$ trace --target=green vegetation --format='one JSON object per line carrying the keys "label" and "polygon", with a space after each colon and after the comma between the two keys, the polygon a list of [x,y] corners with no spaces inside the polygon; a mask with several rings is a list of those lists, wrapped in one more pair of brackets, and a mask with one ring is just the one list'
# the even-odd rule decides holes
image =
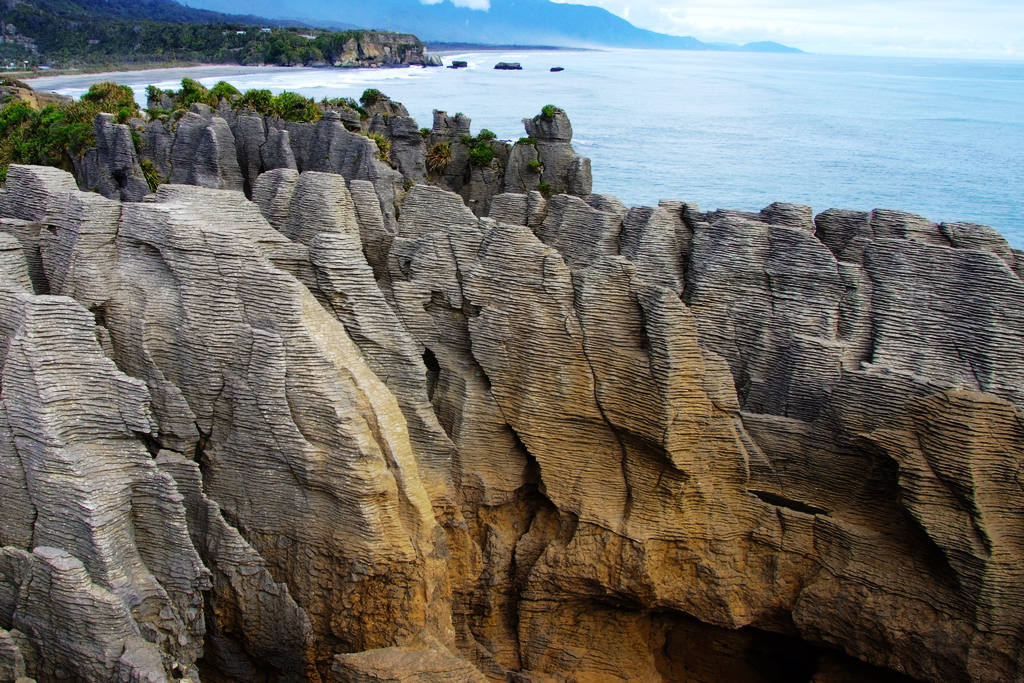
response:
{"label": "green vegetation", "polygon": [[542,107],[541,116],[545,119],[550,120],[554,119],[555,115],[559,110],[556,106],[549,104]]}
{"label": "green vegetation", "polygon": [[147,100],[150,104],[154,102],[159,103],[164,94],[171,96],[173,95],[173,91],[167,90],[162,90],[150,84],[146,89]]}
{"label": "green vegetation", "polygon": [[271,91],[267,89],[252,89],[247,91],[240,97],[232,101],[232,108],[237,109],[251,109],[258,113],[270,116],[274,114],[274,97]]}
{"label": "green vegetation", "polygon": [[534,159],[527,162],[527,167],[532,171],[536,173],[541,173],[543,170],[543,164],[538,160]]}
{"label": "green vegetation", "polygon": [[287,121],[309,122],[318,120],[322,117],[322,113],[313,99],[304,97],[296,93],[285,91],[273,98],[273,111],[280,118]]}
{"label": "green vegetation", "polygon": [[242,94],[235,86],[221,80],[210,89],[210,94],[218,99],[228,99],[229,101]]}
{"label": "green vegetation", "polygon": [[427,153],[426,158],[426,165],[429,172],[434,173],[438,173],[444,170],[452,160],[452,156],[451,143],[446,141],[434,144]]}
{"label": "green vegetation", "polygon": [[376,59],[351,54],[351,40],[387,42],[391,47],[391,57],[400,62],[409,54],[423,51],[422,43],[414,38],[399,41],[391,34],[359,30],[335,32],[308,28],[287,28],[255,23],[267,21],[252,17],[239,17],[200,11],[167,2],[118,0],[49,0],[12,2],[5,10],[3,24],[14,26],[25,44],[9,41],[0,45],[0,59],[20,62],[25,59],[31,65],[46,64],[57,67],[119,66],[177,62],[295,65],[350,63],[373,63]]}
{"label": "green vegetation", "polygon": [[490,165],[494,158],[494,151],[491,145],[486,141],[478,141],[469,149],[469,160],[472,165],[481,167],[485,167]]}
{"label": "green vegetation", "polygon": [[0,181],[6,180],[7,167],[12,163],[48,165],[73,171],[72,157],[79,155],[96,143],[93,125],[94,117],[101,112],[114,113],[120,122],[141,115],[130,88],[110,83],[99,83],[93,85],[80,101],[49,105],[38,111],[21,101],[12,102],[0,110]]}
{"label": "green vegetation", "polygon": [[391,141],[386,138],[382,135],[375,133],[371,133],[367,136],[376,143],[378,149],[377,156],[378,159],[386,163],[391,163]]}
{"label": "green vegetation", "polygon": [[469,160],[472,165],[481,167],[485,167],[490,165],[494,158],[494,149],[491,143],[496,137],[495,133],[487,129],[482,129],[476,137],[465,134],[460,136],[459,141],[461,144],[469,148],[468,153]]}
{"label": "green vegetation", "polygon": [[542,182],[538,184],[537,189],[542,195],[546,197],[550,197],[552,192],[551,187],[548,183]]}
{"label": "green vegetation", "polygon": [[127,86],[120,85],[110,82],[103,82],[92,85],[87,93],[81,96],[81,102],[94,106],[97,110],[115,114],[118,123],[124,123],[133,116],[139,116],[140,112],[135,102],[133,91]]}
{"label": "green vegetation", "polygon": [[428,139],[433,131],[429,128],[424,127],[420,129],[420,134],[423,139]]}
{"label": "green vegetation", "polygon": [[[187,110],[193,103],[200,103],[215,107],[223,100],[227,100],[233,109],[248,109],[267,116],[275,116],[287,121],[307,122],[319,120],[322,116],[322,111],[315,101],[293,92],[285,91],[276,96],[268,89],[254,89],[242,93],[229,83],[222,81],[209,90],[193,79],[184,78],[181,89],[175,92],[170,90],[162,91],[152,86],[147,87],[147,95],[150,102],[157,101],[165,95],[172,101],[175,112]],[[166,114],[165,110],[149,109],[150,116],[160,116]]]}
{"label": "green vegetation", "polygon": [[156,168],[152,161],[148,160],[140,160],[140,166],[146,181],[151,191],[155,192],[157,188],[163,181],[163,179]]}
{"label": "green vegetation", "polygon": [[516,143],[519,144],[536,145],[536,140],[531,137],[522,137]]}
{"label": "green vegetation", "polygon": [[176,97],[179,108],[187,108],[195,103],[203,103],[212,106],[216,105],[217,101],[207,89],[197,81],[189,78],[183,78],[181,90],[177,93]]}
{"label": "green vegetation", "polygon": [[325,108],[333,107],[346,109],[357,112],[362,120],[368,119],[369,115],[365,108],[360,105],[355,99],[345,97],[331,99],[325,98],[321,101],[321,105]]}
{"label": "green vegetation", "polygon": [[376,104],[386,97],[378,89],[371,88],[364,90],[359,101],[366,107]]}

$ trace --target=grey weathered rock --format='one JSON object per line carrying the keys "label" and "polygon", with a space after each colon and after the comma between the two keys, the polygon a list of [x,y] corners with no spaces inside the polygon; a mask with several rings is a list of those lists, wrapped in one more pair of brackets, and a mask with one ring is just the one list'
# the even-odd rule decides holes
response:
{"label": "grey weathered rock", "polygon": [[517,142],[510,152],[505,171],[504,184],[505,191],[511,193],[523,193],[536,189],[542,180],[541,173],[543,169],[536,145],[526,142]]}
{"label": "grey weathered rock", "polygon": [[[157,433],[145,384],[120,372],[98,347],[94,317],[70,299],[4,291],[0,293],[0,335],[4,350],[0,457],[6,480],[0,545],[8,546],[4,590],[16,592],[28,581],[57,581],[66,586],[66,592],[35,587],[32,594],[12,600],[3,622],[26,633],[41,655],[44,672],[54,667],[84,672],[112,671],[111,648],[134,648],[145,654],[147,668],[155,657],[154,676],[177,665],[189,671],[202,652],[204,628],[201,591],[208,586],[208,574],[188,540],[181,500],[171,479],[157,470],[137,435],[152,439]],[[65,629],[75,630],[82,642],[58,646],[50,640]],[[112,609],[112,613],[93,622],[92,608]],[[42,562],[26,554],[34,547]],[[39,556],[41,545],[54,550]],[[132,642],[148,640],[145,648]]]}
{"label": "grey weathered rock", "polygon": [[432,135],[448,139],[456,139],[461,136],[471,134],[471,120],[462,113],[457,113],[453,116],[448,116],[446,112],[438,110],[433,110]]}
{"label": "grey weathered rock", "polygon": [[1004,237],[991,227],[972,223],[943,223],[938,227],[942,233],[949,241],[952,246],[959,249],[972,249],[990,252],[1005,261],[1010,268],[1014,268],[1018,259]]}
{"label": "grey weathered rock", "polygon": [[230,126],[235,144],[238,165],[243,178],[243,188],[248,196],[252,196],[252,185],[265,167],[263,149],[268,143],[268,137],[263,116],[243,114],[237,116]]}
{"label": "grey weathered rock", "polygon": [[40,231],[44,228],[41,223],[10,218],[0,218],[0,233],[6,233],[15,237],[18,241],[22,249],[22,254],[35,294],[49,294],[49,286],[45,279],[40,248]]}
{"label": "grey weathered rock", "polygon": [[640,207],[630,209],[623,218],[619,242],[619,253],[635,264],[639,276],[649,284],[664,287],[682,296],[685,284],[685,264],[690,251],[691,233],[683,218],[681,209],[673,206],[660,206],[656,208]]}
{"label": "grey weathered rock", "polygon": [[740,401],[745,410],[810,419],[816,415],[837,378],[843,349],[834,334],[838,322],[839,304],[844,291],[834,256],[805,229],[776,226],[731,216],[695,227],[687,272],[687,301],[697,319],[704,345],[725,358],[732,369]]}
{"label": "grey weathered rock", "polygon": [[463,659],[437,649],[411,648],[386,648],[336,656],[332,670],[336,681],[350,683],[398,683],[404,681],[415,681],[425,683],[483,683],[487,679]]}
{"label": "grey weathered rock", "polygon": [[294,602],[286,585],[275,581],[261,556],[224,518],[218,505],[203,494],[201,474],[197,463],[171,451],[162,451],[156,458],[156,465],[173,478],[184,499],[189,530],[193,543],[211,573],[212,601],[217,608],[207,619],[208,629],[205,654],[224,673],[233,677],[251,679],[270,668],[280,680],[306,680],[316,677],[312,630],[307,613]]}
{"label": "grey weathered rock", "polygon": [[592,262],[602,255],[611,256],[618,254],[624,207],[609,207],[613,211],[606,211],[592,207],[580,198],[565,193],[548,200],[546,217],[537,230],[538,237],[545,243],[559,250],[569,265],[582,267]]}
{"label": "grey weathered rock", "polygon": [[378,159],[378,147],[370,138],[347,131],[336,118],[329,114],[315,126],[310,144],[308,165],[299,168],[338,174],[347,179],[367,180],[371,182],[379,198],[382,214],[387,224],[394,221],[396,201],[402,196],[404,183],[401,174]]}
{"label": "grey weathered rock", "polygon": [[97,143],[95,147],[88,150],[81,162],[78,174],[84,189],[93,190],[108,198],[130,201],[139,201],[151,191],[143,175],[133,140],[131,128],[126,124],[116,123],[113,115],[100,113],[96,116],[93,127]]}
{"label": "grey weathered rock", "polygon": [[0,232],[0,282],[27,292],[33,292],[33,284],[29,276],[28,265],[20,242],[12,234]]}
{"label": "grey weathered rock", "polygon": [[541,114],[523,121],[528,136],[534,139],[539,159],[543,167],[540,180],[547,184],[552,193],[564,193],[585,196],[590,194],[592,183],[590,160],[575,153],[571,146],[572,127],[564,111],[556,108],[551,118]]}
{"label": "grey weathered rock", "polygon": [[234,137],[226,121],[222,118],[213,114],[207,105],[195,104],[178,122],[171,152],[169,182],[190,184],[219,189],[243,190],[243,177],[239,166]]}
{"label": "grey weathered rock", "polygon": [[[231,678],[288,677],[368,680],[575,677],[644,680],[760,676],[766,653],[809,678],[846,679],[1017,680],[1024,673],[1019,471],[1024,458],[1020,256],[983,225],[940,224],[896,211],[810,213],[806,207],[776,203],[759,212],[701,210],[678,201],[628,209],[612,196],[498,193],[481,219],[463,201],[492,181],[459,175],[459,193],[424,184],[398,188],[398,177],[354,158],[371,140],[346,132],[337,117],[314,124],[286,124],[298,169],[279,168],[258,176],[251,205],[235,193],[169,184],[144,203],[124,204],[81,194],[65,174],[14,166],[0,204],[0,230],[17,236],[23,257],[40,252],[47,286],[87,307],[8,286],[10,300],[74,312],[73,336],[41,314],[24,353],[5,353],[0,454],[21,453],[15,425],[44,412],[21,394],[54,341],[88,348],[74,378],[113,358],[124,387],[96,382],[83,419],[55,424],[108,424],[136,457],[142,499],[162,502],[169,548],[184,548],[208,567],[213,586],[164,590],[176,606],[207,590],[205,662]],[[0,457],[0,532],[18,560],[32,546],[34,473]],[[62,655],[45,651],[55,634],[0,621],[0,666],[47,672]],[[113,618],[115,635],[136,624],[161,666],[194,661],[195,628],[178,652],[158,636],[177,626],[134,613]],[[157,586],[179,586],[148,530],[133,539]],[[88,568],[104,556],[78,537],[50,533]],[[535,131],[552,145],[567,145],[571,132],[556,115]],[[305,171],[318,153],[342,164],[353,177]],[[90,574],[73,594],[129,593]],[[59,446],[27,444],[56,458],[71,457]],[[442,116],[432,141],[459,124]],[[87,666],[113,666],[102,654],[92,654]],[[179,496],[159,497],[158,480]],[[36,610],[56,614],[52,599]]]}
{"label": "grey weathered rock", "polygon": [[17,683],[27,682],[34,679],[27,678],[25,657],[20,648],[18,642],[12,634],[4,629],[0,629],[0,678]]}
{"label": "grey weathered rock", "polygon": [[39,657],[32,671],[34,677],[44,680],[57,680],[72,677],[87,680],[163,681],[169,677],[157,648],[142,638],[127,605],[109,591],[91,581],[89,573],[79,560],[61,549],[39,546],[31,553],[12,547],[0,548],[0,618],[31,638],[37,646]]}
{"label": "grey weathered rock", "polygon": [[293,169],[282,168],[272,170],[261,174],[254,185],[252,199],[271,226],[284,233],[288,224],[292,204],[292,200],[299,178],[299,173]]}
{"label": "grey weathered rock", "polygon": [[390,155],[393,164],[406,180],[415,183],[424,183],[427,179],[424,140],[417,124],[407,113],[403,115],[392,115],[385,117],[379,114],[373,117],[370,126],[370,130],[384,135],[391,143]]}
{"label": "grey weathered rock", "polygon": [[813,218],[813,212],[810,206],[779,202],[774,202],[760,211],[760,219],[768,224],[803,229],[813,233],[815,229]]}
{"label": "grey weathered rock", "polygon": [[291,137],[289,131],[272,128],[268,131],[266,142],[261,149],[262,169],[271,170],[280,168],[297,169],[297,163],[291,145]]}
{"label": "grey weathered rock", "polygon": [[387,265],[387,256],[393,239],[395,227],[385,224],[379,201],[371,183],[363,180],[351,180],[348,187],[353,201],[365,256],[374,273],[375,278],[379,280],[386,277]]}

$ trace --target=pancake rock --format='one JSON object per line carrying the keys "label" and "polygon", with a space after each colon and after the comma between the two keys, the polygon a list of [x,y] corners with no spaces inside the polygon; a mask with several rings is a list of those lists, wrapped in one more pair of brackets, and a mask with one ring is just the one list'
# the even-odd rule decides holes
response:
{"label": "pancake rock", "polygon": [[[571,145],[572,128],[563,110],[557,110],[550,121],[542,115],[523,122],[529,133],[538,137],[527,146],[490,139],[482,141],[493,153],[491,161],[473,160],[468,152],[481,141],[471,136],[470,119],[460,114],[450,118],[443,112],[435,112],[433,127],[426,136],[404,106],[379,93],[357,111],[343,101],[318,103],[320,120],[309,122],[288,121],[245,108],[235,109],[226,98],[215,108],[197,102],[150,121],[132,120],[139,143],[136,151],[128,125],[115,124],[107,114],[96,118],[98,144],[76,162],[78,185],[109,198],[138,201],[149,192],[140,164],[150,162],[161,181],[243,191],[251,198],[260,173],[281,168],[336,173],[350,180],[367,180],[374,185],[385,220],[392,224],[409,185],[427,182],[458,193],[477,215],[486,214],[493,196],[502,192],[519,192],[542,187],[548,192],[588,195],[592,186],[589,160],[576,154]],[[165,91],[150,107],[173,110],[178,104]],[[526,166],[534,158],[542,165],[536,172]],[[438,149],[448,150],[439,162]]]}
{"label": "pancake rock", "polygon": [[[338,112],[310,125],[221,112],[236,151],[208,168],[237,168],[248,193],[165,184],[143,202],[125,203],[78,191],[70,174],[14,165],[0,203],[0,332],[4,338],[0,594],[0,665],[12,675],[167,676],[207,671],[235,679],[372,680],[866,680],[1003,681],[1024,677],[1024,497],[1022,493],[1024,350],[1020,255],[984,225],[940,224],[898,211],[850,212],[776,203],[759,212],[709,211],[676,200],[634,209],[589,189],[589,165],[571,152],[569,121],[556,109],[526,123],[532,137],[467,174],[469,120],[437,113],[431,133],[417,141],[397,103],[381,100],[366,125],[402,144],[398,170],[376,157],[381,148]],[[424,178],[417,159],[446,144],[452,169],[428,163]],[[217,116],[196,110],[194,134],[206,135]],[[504,181],[481,180],[504,163]],[[32,592],[45,581],[61,591]]]}

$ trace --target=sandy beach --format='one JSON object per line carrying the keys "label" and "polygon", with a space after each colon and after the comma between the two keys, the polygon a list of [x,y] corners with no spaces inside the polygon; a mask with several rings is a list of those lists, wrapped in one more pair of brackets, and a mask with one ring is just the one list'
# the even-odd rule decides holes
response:
{"label": "sandy beach", "polygon": [[45,92],[68,88],[86,88],[94,82],[113,81],[121,83],[129,83],[144,80],[151,82],[156,82],[187,77],[196,78],[219,76],[227,77],[242,74],[249,74],[263,72],[288,71],[295,67],[226,65],[207,64],[185,67],[163,67],[148,69],[123,70],[89,73],[68,73],[19,79],[27,83],[35,90]]}

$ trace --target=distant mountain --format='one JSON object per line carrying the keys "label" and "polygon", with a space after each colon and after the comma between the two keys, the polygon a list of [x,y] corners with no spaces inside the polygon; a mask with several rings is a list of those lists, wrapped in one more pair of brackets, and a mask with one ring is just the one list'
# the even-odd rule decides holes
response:
{"label": "distant mountain", "polygon": [[740,45],[737,49],[744,51],[770,52],[781,53],[802,53],[803,51],[797,48],[785,45],[772,41],[759,41]]}
{"label": "distant mountain", "polygon": [[[249,0],[246,5],[247,10],[260,15],[282,19],[299,20],[320,26],[330,26],[340,23],[384,30],[410,32],[427,41],[485,44],[553,45],[557,46],[658,48],[708,50],[800,51],[774,43],[764,42],[739,45],[705,43],[693,37],[672,36],[638,28],[604,9],[585,5],[555,3],[548,0],[491,0],[489,10],[483,11],[454,6],[450,0],[428,4],[415,0],[299,0],[283,3],[278,0]],[[237,7],[235,0],[184,0],[192,7],[228,12]]]}
{"label": "distant mountain", "polygon": [[20,0],[16,2],[6,2],[0,6],[0,17],[6,22],[19,17],[23,23],[34,15],[50,20],[54,17],[80,22],[98,19],[135,20],[188,23],[193,24],[228,23],[256,24],[267,22],[265,18],[249,15],[225,14],[191,7],[169,0]]}

